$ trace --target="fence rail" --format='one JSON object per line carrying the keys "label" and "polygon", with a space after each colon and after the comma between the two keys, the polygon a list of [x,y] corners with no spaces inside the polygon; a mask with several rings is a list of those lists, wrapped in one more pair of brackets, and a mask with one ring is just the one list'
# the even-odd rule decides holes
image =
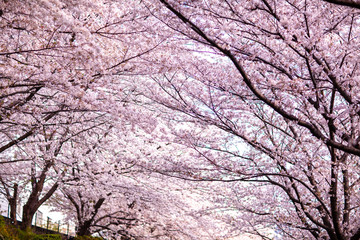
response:
{"label": "fence rail", "polygon": [[67,223],[63,223],[59,220],[60,221],[55,221],[53,220],[49,217],[44,217],[35,215],[33,225],[39,227],[61,233],[68,235],[74,235],[74,232],[70,229],[70,225],[67,221]]}

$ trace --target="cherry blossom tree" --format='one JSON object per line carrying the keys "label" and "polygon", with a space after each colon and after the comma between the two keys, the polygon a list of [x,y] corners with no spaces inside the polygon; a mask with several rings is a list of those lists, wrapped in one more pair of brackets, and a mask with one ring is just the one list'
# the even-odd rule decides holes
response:
{"label": "cherry blossom tree", "polygon": [[[101,185],[95,181],[94,184],[88,184],[79,188],[73,187],[63,191],[65,196],[64,197],[69,200],[63,202],[66,203],[61,205],[62,209],[67,209],[70,216],[74,215],[76,212],[77,234],[79,236],[89,236],[98,232],[103,233],[104,231],[115,233],[119,236],[129,237],[131,236],[126,229],[131,227],[136,221],[135,214],[131,214],[134,202],[126,206],[121,209],[121,202],[125,200],[121,195],[115,194],[113,189],[104,196],[100,192],[96,192],[96,190],[100,190]],[[92,189],[86,189],[87,186],[91,186]]]}
{"label": "cherry blossom tree", "polygon": [[[166,239],[174,237],[181,239],[211,239],[212,234],[205,232],[209,220],[197,215],[192,204],[196,202],[193,198],[194,190],[190,183],[180,182],[163,175],[154,174],[144,159],[156,149],[160,150],[158,142],[151,141],[152,136],[143,131],[124,131],[124,136],[119,137],[119,127],[114,127],[105,131],[108,134],[95,145],[90,145],[91,150],[97,154],[85,154],[89,151],[83,151],[83,156],[68,166],[61,189],[50,202],[57,209],[61,209],[77,226],[77,235],[90,235],[96,233],[117,239],[123,236],[137,239],[162,238]],[[74,148],[81,148],[82,140],[74,143]],[[188,220],[184,220],[183,216],[188,216]],[[182,192],[187,192],[186,197]],[[198,198],[204,198],[203,194]],[[216,233],[219,237],[222,233]],[[128,146],[133,144],[134,148]],[[203,226],[199,227],[202,222]]]}
{"label": "cherry blossom tree", "polygon": [[[272,228],[281,233],[284,238],[305,239],[359,239],[360,233],[358,220],[358,157],[360,153],[359,143],[358,88],[358,39],[359,25],[357,1],[230,1],[159,1],[145,1],[151,12],[176,39],[181,39],[183,44],[174,47],[179,53],[170,57],[161,73],[152,76],[147,82],[147,90],[141,90],[166,117],[169,122],[169,128],[176,136],[173,140],[191,148],[197,153],[198,163],[189,158],[172,159],[174,167],[168,167],[167,174],[195,181],[248,182],[234,187],[234,192],[241,193],[233,203],[243,214],[239,220],[243,230],[261,235],[260,228]],[[177,167],[184,171],[169,171]]]}
{"label": "cherry blossom tree", "polygon": [[[131,92],[118,79],[114,79],[112,75],[119,75],[135,71],[131,61],[140,56],[147,54],[158,45],[157,40],[144,39],[146,27],[142,27],[142,22],[145,17],[135,3],[111,1],[89,3],[85,1],[83,3],[67,1],[28,1],[24,3],[20,1],[1,1],[0,5],[1,13],[1,46],[0,50],[1,70],[1,121],[2,131],[5,135],[13,128],[21,128],[14,123],[23,116],[12,114],[19,113],[27,114],[30,110],[27,105],[35,98],[39,96],[39,91],[44,88],[59,91],[53,97],[57,98],[59,111],[64,105],[72,108],[103,110],[119,113],[125,110],[119,105],[115,105],[118,99],[122,99]],[[15,137],[7,136],[0,148],[1,152],[32,135],[39,126],[32,126]],[[46,109],[40,106],[37,112],[43,111],[43,121],[47,121],[58,113],[53,109],[51,113],[46,114]],[[143,47],[131,40],[135,38],[139,41],[147,41],[147,45]]]}
{"label": "cherry blossom tree", "polygon": [[[116,129],[116,141],[125,141],[123,137],[139,128],[155,137],[151,142],[131,136],[132,146],[120,153],[127,163],[134,159],[140,169],[159,173],[150,185],[157,191],[163,186],[158,177],[169,176],[195,182],[209,181],[226,183],[228,193],[218,197],[219,204],[239,211],[221,216],[240,230],[265,236],[264,229],[272,229],[279,232],[284,238],[307,239],[359,239],[359,176],[358,159],[360,152],[358,96],[359,89],[358,68],[359,2],[349,0],[264,0],[240,1],[232,0],[186,1],[164,0],[122,1],[0,1],[0,138],[1,180],[7,200],[16,202],[18,192],[27,190],[29,203],[25,203],[26,222],[31,222],[33,211],[51,196],[69,174],[70,169],[77,168],[85,175],[78,181],[83,181],[101,170],[95,168],[103,151],[105,159],[116,159],[118,145],[104,140],[111,129]],[[133,226],[130,230],[153,229],[153,224],[159,226],[151,234],[168,238],[173,225],[180,232],[176,219],[167,226],[170,211],[165,204],[155,204],[160,196],[148,193],[154,205],[144,204],[149,210],[141,216],[144,224]],[[87,205],[90,215],[78,214],[83,222],[95,222],[101,210],[114,195],[108,191],[117,184],[109,181],[106,191],[88,195],[75,188],[62,189],[76,208],[82,208],[81,199],[91,199],[94,204]],[[194,238],[196,230],[181,226],[181,237]],[[7,166],[20,171],[8,176],[5,171]],[[130,176],[144,183],[146,174]],[[25,183],[17,186],[15,174]],[[139,147],[141,141],[147,142],[148,149]],[[109,168],[114,170],[115,160],[109,162]],[[173,204],[177,198],[165,195]],[[132,187],[130,192],[135,192],[140,188]],[[149,212],[157,213],[153,218]]]}
{"label": "cherry blossom tree", "polygon": [[[110,127],[101,131],[97,130],[96,141],[88,147],[82,146],[83,141],[73,141],[74,148],[84,148],[83,156],[73,163],[68,165],[69,170],[63,180],[63,185],[61,189],[62,194],[58,194],[52,202],[64,212],[67,216],[75,221],[77,225],[77,236],[91,235],[98,232],[108,231],[117,233],[120,236],[128,236],[126,228],[131,225],[136,221],[135,215],[130,213],[133,207],[129,207],[128,202],[124,195],[114,187],[120,180],[118,176],[122,173],[128,172],[128,168],[134,165],[130,163],[128,167],[126,167],[128,161],[131,162],[131,158],[123,161],[122,163],[119,159],[119,153],[117,153],[121,147],[121,140],[115,141],[113,133],[120,130]],[[90,152],[96,152],[96,154],[90,154]],[[103,135],[99,134],[103,131]]]}
{"label": "cherry blossom tree", "polygon": [[[77,160],[76,154],[95,154],[89,146],[96,144],[90,141],[84,141],[81,149],[71,148],[71,144],[83,137],[85,132],[96,129],[105,124],[99,120],[104,114],[112,113],[115,118],[121,117],[127,125],[141,120],[140,114],[126,106],[131,90],[117,78],[112,76],[134,72],[134,68],[131,64],[132,60],[147,54],[159,44],[147,38],[147,46],[137,44],[132,39],[136,37],[140,41],[145,35],[145,29],[142,25],[144,18],[136,3],[111,1],[101,2],[41,1],[0,1],[1,32],[0,49],[0,118],[1,158],[2,168],[2,183],[6,197],[11,202],[16,201],[18,191],[15,184],[13,195],[10,189],[16,175],[27,186],[28,195],[21,198],[28,198],[23,211],[23,228],[28,227],[37,208],[47,200],[59,186],[59,182],[66,170],[66,166]],[[22,172],[15,171],[11,178],[6,175],[8,163],[12,163],[11,168],[19,168]]]}
{"label": "cherry blossom tree", "polygon": [[[88,112],[72,113],[71,117],[66,113],[65,123],[60,119],[61,114],[54,118],[55,123],[49,122],[42,126],[42,133],[38,133],[17,144],[17,149],[13,149],[12,154],[22,158],[28,157],[30,160],[23,162],[7,163],[8,166],[15,169],[10,175],[5,172],[8,169],[3,169],[3,181],[4,189],[8,191],[5,185],[15,181],[11,179],[14,178],[26,187],[21,190],[26,191],[21,194],[22,202],[26,202],[23,207],[22,228],[24,229],[30,226],[33,217],[38,208],[50,198],[58,188],[67,170],[74,162],[83,159],[80,157],[74,158],[75,154],[85,155],[91,152],[98,142],[96,137],[94,141],[94,135],[99,137],[101,132],[106,132],[107,119],[103,118],[104,114]],[[81,142],[84,148],[77,149],[73,146],[75,142]]]}

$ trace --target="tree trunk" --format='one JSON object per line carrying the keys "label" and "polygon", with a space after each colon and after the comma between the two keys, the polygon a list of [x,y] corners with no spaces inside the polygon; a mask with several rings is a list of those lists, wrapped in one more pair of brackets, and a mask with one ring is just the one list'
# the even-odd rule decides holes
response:
{"label": "tree trunk", "polygon": [[86,221],[82,224],[78,226],[78,228],[77,233],[76,231],[77,236],[90,236],[91,234],[90,230],[91,222],[91,221],[87,220],[89,221]]}
{"label": "tree trunk", "polygon": [[9,199],[10,212],[10,216],[11,222],[12,224],[17,225],[17,221],[16,217],[17,207],[18,189],[18,184],[14,184],[14,186],[13,197]]}
{"label": "tree trunk", "polygon": [[27,230],[27,229],[31,228],[32,220],[34,215],[38,208],[36,208],[29,205],[31,204],[25,204],[23,208],[22,220],[21,227],[20,225],[21,230]]}
{"label": "tree trunk", "polygon": [[32,220],[35,214],[38,209],[44,202],[50,198],[57,188],[58,184],[57,183],[52,186],[52,188],[39,200],[37,195],[38,191],[34,191],[30,196],[26,204],[23,206],[22,223],[20,229],[25,230],[30,227],[31,227]]}
{"label": "tree trunk", "polygon": [[40,195],[43,191],[44,184],[47,172],[53,164],[52,162],[47,162],[47,164],[44,169],[43,169],[38,181],[35,177],[35,174],[33,175],[32,180],[32,191],[25,205],[23,206],[22,223],[20,229],[25,230],[31,227],[31,225],[33,217],[40,206],[47,200],[51,197],[58,187],[58,183],[54,183],[54,184],[40,199]]}
{"label": "tree trunk", "polygon": [[14,199],[12,199],[9,201],[10,211],[10,215],[11,223],[15,225],[17,225],[16,214],[17,203],[16,202]]}
{"label": "tree trunk", "polygon": [[[78,225],[77,235],[80,236],[90,236],[91,234],[90,228],[93,223],[96,216],[100,208],[104,202],[105,200],[105,198],[100,198],[93,207],[94,207],[94,211],[93,211],[91,216],[90,219],[81,222],[79,221],[79,227]],[[79,219],[79,215],[78,218]]]}

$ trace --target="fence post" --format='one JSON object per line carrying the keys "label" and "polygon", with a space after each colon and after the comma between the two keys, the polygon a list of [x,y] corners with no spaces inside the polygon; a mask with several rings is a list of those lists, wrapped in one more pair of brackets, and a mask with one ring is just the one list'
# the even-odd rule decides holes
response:
{"label": "fence post", "polygon": [[51,218],[47,217],[47,228],[46,229],[48,230],[50,219]]}
{"label": "fence post", "polygon": [[35,220],[34,225],[36,228],[37,222],[37,211],[35,214]]}
{"label": "fence post", "polygon": [[58,222],[58,233],[60,233],[60,219]]}

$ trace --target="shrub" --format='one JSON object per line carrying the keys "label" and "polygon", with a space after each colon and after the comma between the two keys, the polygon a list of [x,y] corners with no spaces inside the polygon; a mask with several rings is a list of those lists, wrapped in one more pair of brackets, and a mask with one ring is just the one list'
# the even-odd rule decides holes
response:
{"label": "shrub", "polygon": [[45,234],[43,235],[37,235],[31,240],[62,240],[62,239],[61,235],[55,234]]}
{"label": "shrub", "polygon": [[38,235],[34,233],[29,229],[26,231],[18,230],[18,232],[19,240],[62,240],[62,239],[61,235],[55,234],[44,234]]}
{"label": "shrub", "polygon": [[3,240],[18,240],[17,233],[15,228],[10,226],[7,226],[3,217],[1,215],[0,217],[0,239]]}

